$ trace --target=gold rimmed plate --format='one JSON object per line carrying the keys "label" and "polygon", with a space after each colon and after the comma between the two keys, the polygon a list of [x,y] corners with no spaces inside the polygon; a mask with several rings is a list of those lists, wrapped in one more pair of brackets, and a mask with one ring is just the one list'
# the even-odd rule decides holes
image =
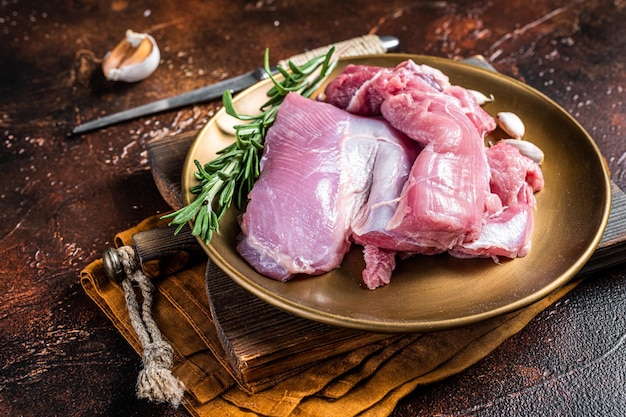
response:
{"label": "gold rimmed plate", "polygon": [[[235,245],[239,230],[236,209],[231,209],[220,225],[220,233],[214,235],[210,245],[200,242],[213,262],[242,287],[274,306],[299,316],[333,325],[376,332],[421,332],[463,326],[519,309],[543,298],[573,277],[595,251],[607,224],[611,197],[609,177],[599,150],[590,136],[568,113],[543,94],[522,83],[503,75],[460,62],[441,58],[414,55],[388,54],[341,60],[331,79],[349,63],[392,67],[407,59],[438,68],[448,75],[452,83],[493,95],[496,99],[483,107],[492,116],[501,111],[516,112],[526,124],[526,138],[540,147],[546,155],[542,167],[546,187],[536,195],[538,203],[530,253],[526,257],[494,263],[491,259],[457,259],[445,254],[433,256],[417,256],[399,262],[389,284],[375,290],[367,290],[360,279],[364,264],[360,246],[354,245],[339,269],[319,276],[299,276],[287,282],[279,282],[260,275],[236,252]],[[194,159],[204,163],[213,159],[216,152],[232,142],[234,137],[225,133],[224,124],[229,122],[222,108],[202,129],[189,150],[182,175],[183,199],[187,205],[195,198],[188,190],[196,184]],[[263,103],[271,81],[263,81],[241,93],[233,101],[241,113]]]}

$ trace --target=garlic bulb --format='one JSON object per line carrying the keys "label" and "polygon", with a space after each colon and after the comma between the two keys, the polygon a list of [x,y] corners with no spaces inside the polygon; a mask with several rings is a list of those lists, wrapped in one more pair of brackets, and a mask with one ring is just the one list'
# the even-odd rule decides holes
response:
{"label": "garlic bulb", "polygon": [[107,53],[104,58],[102,65],[102,69],[104,74],[107,79],[113,81],[136,82],[145,79],[155,71],[160,62],[160,51],[153,37],[147,34],[135,32],[127,29],[125,39],[118,43],[115,48]]}

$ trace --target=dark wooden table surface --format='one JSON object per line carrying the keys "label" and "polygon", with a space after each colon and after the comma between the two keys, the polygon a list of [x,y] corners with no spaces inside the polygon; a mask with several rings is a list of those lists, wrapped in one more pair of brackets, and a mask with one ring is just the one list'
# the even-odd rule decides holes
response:
{"label": "dark wooden table surface", "polygon": [[[398,36],[402,52],[459,58],[481,53],[501,72],[522,80],[546,94],[577,118],[596,141],[605,156],[614,182],[624,190],[626,181],[626,3],[622,0],[571,1],[567,0],[420,1],[410,0],[348,2],[317,0],[202,1],[86,0],[47,2],[17,0],[0,2],[0,343],[0,416],[63,416],[185,416],[187,411],[137,400],[133,395],[140,359],[78,284],[79,271],[111,244],[115,233],[168,208],[153,183],[144,146],[149,139],[200,128],[221,103],[208,103],[159,114],[80,136],[67,134],[79,122],[203,86],[259,66],[266,46],[278,60],[308,49],[368,33]],[[436,385],[418,389],[399,404],[393,416],[626,415],[626,264],[596,274],[484,359],[466,371]],[[101,58],[130,29],[151,32],[162,49],[161,65],[151,77],[135,85],[106,82],[100,70]]]}

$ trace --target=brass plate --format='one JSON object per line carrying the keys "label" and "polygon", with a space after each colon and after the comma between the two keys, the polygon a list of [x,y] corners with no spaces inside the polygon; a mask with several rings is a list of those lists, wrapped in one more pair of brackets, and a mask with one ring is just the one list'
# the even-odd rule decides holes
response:
{"label": "brass plate", "polygon": [[[274,306],[300,316],[333,325],[377,332],[421,332],[463,326],[516,310],[544,297],[572,278],[594,252],[607,224],[611,198],[609,177],[599,150],[592,139],[574,119],[553,101],[530,87],[506,76],[452,60],[424,56],[389,54],[346,59],[339,62],[337,73],[348,63],[391,67],[407,59],[437,67],[448,75],[452,83],[494,95],[495,101],[483,107],[493,116],[499,111],[512,111],[520,115],[526,126],[526,138],[538,145],[546,155],[542,166],[546,187],[537,194],[538,206],[535,215],[533,246],[528,257],[495,263],[489,259],[456,259],[448,255],[418,256],[399,262],[389,285],[372,291],[365,289],[360,279],[364,264],[360,247],[354,246],[339,269],[320,276],[304,276],[282,283],[260,275],[236,252],[235,243],[239,231],[234,208],[222,222],[220,234],[215,235],[209,246],[202,244],[211,259],[242,287]],[[222,108],[199,133],[187,156],[182,178],[184,202],[188,205],[194,197],[187,191],[195,182],[193,161],[209,162],[216,152],[234,139],[218,129],[217,120],[225,114]],[[264,81],[241,93],[234,101],[239,109],[261,104],[270,82]]]}

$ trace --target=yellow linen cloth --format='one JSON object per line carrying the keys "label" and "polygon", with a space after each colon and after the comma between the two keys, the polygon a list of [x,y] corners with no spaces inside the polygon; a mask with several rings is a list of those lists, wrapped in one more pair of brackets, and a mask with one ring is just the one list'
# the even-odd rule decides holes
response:
{"label": "yellow linen cloth", "polygon": [[[172,373],[185,384],[186,390],[182,403],[192,416],[266,416],[279,417],[294,416],[327,417],[372,416],[381,417],[390,415],[398,401],[418,387],[438,381],[462,371],[486,356],[508,338],[523,328],[532,318],[573,289],[582,279],[576,278],[545,298],[519,311],[462,328],[421,334],[409,334],[364,346],[344,354],[333,356],[260,392],[252,393],[240,387],[231,375],[213,323],[205,287],[206,263],[200,263],[166,276],[154,279],[155,290],[152,314],[165,339],[172,345],[175,355]],[[122,287],[107,278],[102,260],[95,260],[81,272],[81,283],[85,291],[109,318],[122,335],[140,355],[143,350],[130,322]],[[132,236],[140,231],[167,226],[166,222],[154,216],[117,235],[115,241],[117,246],[132,245]]]}

